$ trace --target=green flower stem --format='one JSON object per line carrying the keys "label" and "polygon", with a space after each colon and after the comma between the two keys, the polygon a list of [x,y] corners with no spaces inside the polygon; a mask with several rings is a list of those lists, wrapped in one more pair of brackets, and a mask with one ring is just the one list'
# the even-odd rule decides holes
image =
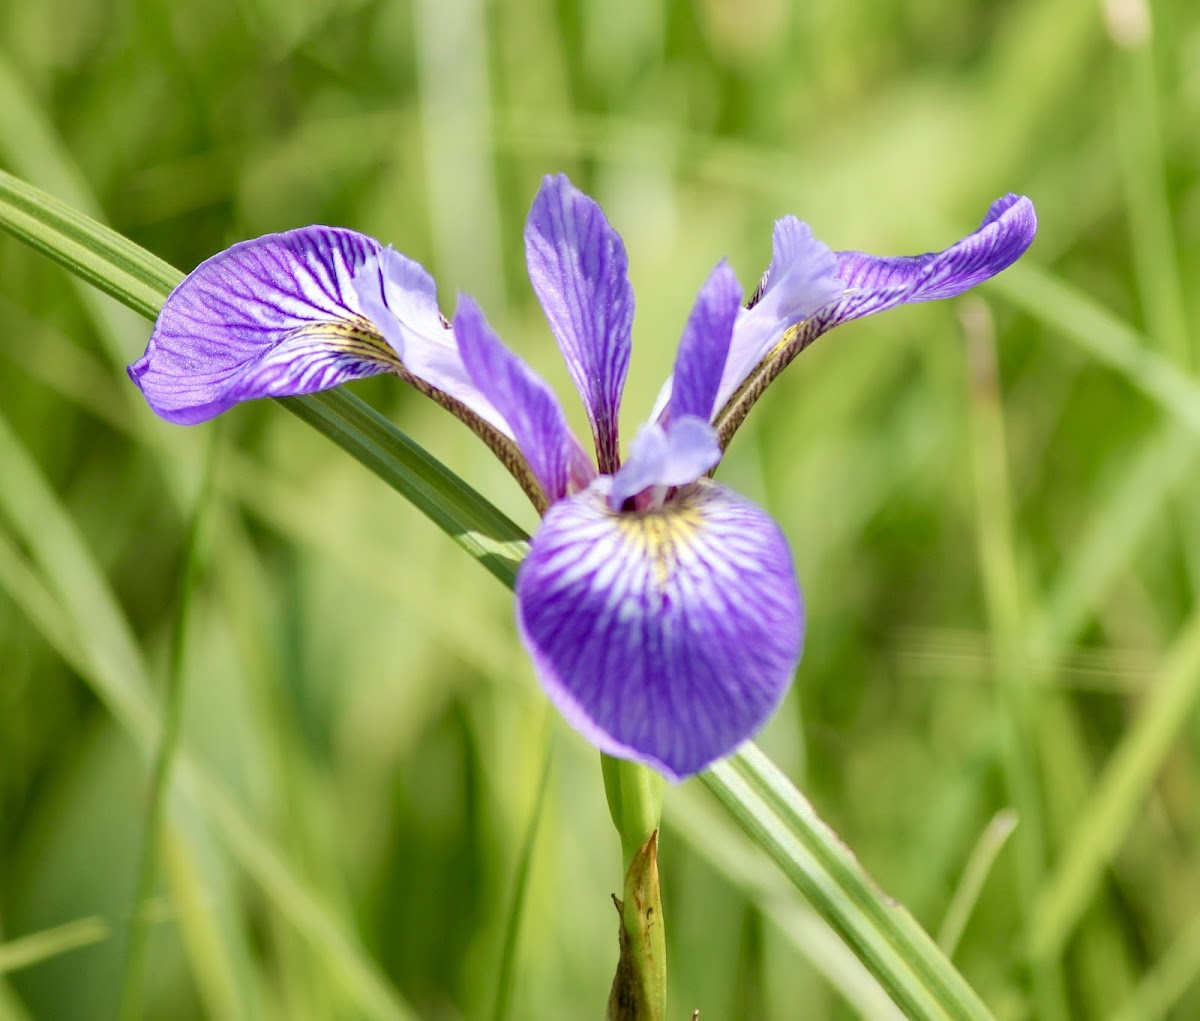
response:
{"label": "green flower stem", "polygon": [[611,818],[620,836],[625,877],[622,900],[617,903],[621,921],[619,961],[610,996],[606,1021],[657,1021],[665,1016],[666,990],[666,965],[664,931],[657,865],[658,833],[661,818],[663,778],[645,765],[601,754],[601,769]]}
{"label": "green flower stem", "polygon": [[621,839],[623,868],[628,871],[636,855],[659,827],[661,818],[663,783],[661,776],[645,766],[601,753],[601,764],[606,796],[611,817]]}

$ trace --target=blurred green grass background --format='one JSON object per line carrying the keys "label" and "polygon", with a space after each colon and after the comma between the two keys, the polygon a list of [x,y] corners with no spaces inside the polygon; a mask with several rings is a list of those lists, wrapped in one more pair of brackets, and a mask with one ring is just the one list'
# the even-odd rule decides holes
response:
{"label": "blurred green grass background", "polygon": [[[432,269],[447,310],[460,290],[477,296],[502,334],[565,394],[570,386],[525,278],[520,230],[541,174],[563,170],[599,199],[627,242],[638,305],[625,434],[652,404],[698,284],[723,255],[749,288],[768,261],[772,220],[792,211],[834,247],[900,254],[940,248],[971,230],[996,195],[1017,190],[1035,199],[1042,231],[1026,261],[968,299],[905,309],[837,331],[804,354],[754,410],[720,476],[770,509],[789,536],[810,610],[806,648],[793,693],[761,739],[886,889],[954,949],[954,959],[1001,1019],[1200,1017],[1200,613],[1199,363],[1200,347],[1200,9],[1190,0],[912,2],[454,0],[176,3],[0,2],[0,165],[98,216],[183,270],[240,238],[315,222],[349,225],[392,243]],[[0,244],[0,1019],[106,1018],[116,1009],[128,925],[148,925],[147,1018],[492,1018],[519,862],[549,747],[554,756],[532,854],[508,1017],[599,1017],[614,967],[619,849],[607,817],[595,754],[549,711],[513,634],[510,596],[417,513],[314,433],[270,403],[239,408],[214,428],[178,429],[153,420],[121,369],[141,353],[150,326],[9,238]],[[668,791],[663,856],[673,1013],[715,1019],[895,1017],[867,977],[693,783]],[[148,766],[129,730],[163,692],[182,552],[209,442],[220,448],[185,659],[185,746],[155,898],[133,908]],[[465,429],[391,379],[355,389],[530,529],[536,523],[512,481]]]}

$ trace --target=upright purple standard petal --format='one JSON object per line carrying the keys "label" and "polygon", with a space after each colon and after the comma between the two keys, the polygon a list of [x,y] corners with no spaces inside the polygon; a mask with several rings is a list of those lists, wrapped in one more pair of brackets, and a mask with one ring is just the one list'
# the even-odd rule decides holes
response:
{"label": "upright purple standard petal", "polygon": [[598,204],[571,185],[564,175],[546,177],[529,213],[525,233],[528,270],[534,287],[591,421],[601,472],[612,472],[619,462],[617,415],[628,365],[634,300],[627,274],[627,257],[621,238],[608,223]]}
{"label": "upright purple standard petal", "polygon": [[351,282],[356,270],[380,250],[375,239],[344,229],[314,226],[239,243],[202,263],[171,293],[163,307],[143,357],[127,369],[155,412],[172,423],[193,424],[215,416],[240,401],[257,397],[307,394],[396,367],[397,356],[362,313]]}
{"label": "upright purple standard petal", "polygon": [[953,297],[990,278],[1009,266],[1027,250],[1036,235],[1037,221],[1032,201],[1023,196],[1008,194],[993,203],[978,230],[941,252],[909,257],[880,257],[854,251],[837,252],[838,276],[846,284],[846,293],[833,309],[823,310],[821,317],[827,328],[901,304]]}
{"label": "upright purple standard petal", "polygon": [[830,249],[814,237],[809,225],[789,215],[776,222],[773,234],[773,257],[751,306],[740,313],[734,327],[732,341],[715,402],[718,411],[751,373],[771,352],[786,330],[839,297],[845,288],[837,276],[837,262]]}
{"label": "upright purple standard petal", "polygon": [[567,424],[563,410],[555,394],[533,370],[505,346],[491,328],[473,300],[461,295],[454,321],[454,330],[463,362],[472,382],[503,417],[536,480],[550,503],[585,487],[596,475],[595,469]]}
{"label": "upright purple standard petal", "polygon": [[777,706],[789,685],[802,645],[803,609],[786,542],[773,521],[759,508],[719,485],[703,479],[659,510],[640,514],[611,512],[598,485],[549,509],[517,578],[518,628],[548,695],[571,724],[604,752],[650,764],[675,781],[696,773],[755,734]]}
{"label": "upright purple standard petal", "polygon": [[733,271],[723,260],[712,272],[700,291],[683,333],[677,354],[667,415],[672,418],[691,414],[708,422],[716,409],[714,404],[729,352],[731,339],[741,300],[741,288]]}

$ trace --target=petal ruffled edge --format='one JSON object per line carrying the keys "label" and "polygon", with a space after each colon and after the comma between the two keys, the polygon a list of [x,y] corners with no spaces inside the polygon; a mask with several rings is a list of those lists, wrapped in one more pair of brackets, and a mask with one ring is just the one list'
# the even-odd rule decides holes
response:
{"label": "petal ruffled edge", "polygon": [[596,475],[595,469],[567,423],[562,407],[553,391],[527,364],[504,345],[470,297],[461,294],[454,320],[454,331],[465,368],[476,388],[503,417],[528,467],[550,504],[584,488]]}
{"label": "petal ruffled edge", "polygon": [[613,472],[619,462],[618,411],[629,362],[634,298],[629,280],[627,255],[620,235],[611,227],[599,205],[561,174],[545,177],[529,213],[524,233],[529,277],[590,418],[601,472]]}
{"label": "petal ruffled edge", "polygon": [[364,317],[351,282],[357,270],[381,248],[373,238],[342,228],[311,226],[242,242],[206,260],[181,282],[163,305],[143,357],[128,367],[128,373],[157,415],[176,424],[194,424],[216,416],[241,401],[261,397],[307,394],[398,367],[398,358],[372,323]]}
{"label": "petal ruffled edge", "polygon": [[756,734],[786,693],[803,644],[803,607],[786,540],[766,512],[720,485],[704,479],[656,512],[623,515],[609,510],[597,486],[552,507],[535,536],[516,583],[518,629],[545,691],[568,722],[604,752],[650,764],[674,782],[693,775]]}

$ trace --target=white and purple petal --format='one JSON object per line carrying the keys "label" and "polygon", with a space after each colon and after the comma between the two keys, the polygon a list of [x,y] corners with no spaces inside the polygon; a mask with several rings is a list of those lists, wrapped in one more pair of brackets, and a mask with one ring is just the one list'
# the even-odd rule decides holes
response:
{"label": "white and purple petal", "polygon": [[902,304],[953,297],[987,280],[1012,264],[1028,249],[1036,234],[1037,220],[1033,204],[1027,197],[1008,194],[992,204],[978,229],[943,251],[908,257],[880,257],[854,251],[837,252],[838,275],[846,287],[846,294],[833,307],[821,311],[825,329]]}
{"label": "white and purple petal", "polygon": [[545,690],[569,722],[604,752],[650,764],[674,781],[690,776],[732,751],[760,729],[785,695],[802,647],[803,609],[786,542],[770,516],[747,500],[709,480],[702,480],[654,512],[617,513],[610,510],[600,485],[551,507],[535,537],[517,580],[517,625]]}
{"label": "white and purple petal", "polygon": [[733,271],[723,260],[714,269],[700,291],[681,338],[674,367],[667,417],[696,416],[708,422],[716,409],[715,404],[720,382],[727,362],[735,323],[741,301],[741,288]]}
{"label": "white and purple petal", "polygon": [[461,295],[454,321],[454,331],[465,368],[473,384],[503,417],[516,443],[548,501],[552,503],[587,486],[596,475],[596,469],[570,429],[558,398],[544,381],[522,360],[508,349],[491,328],[473,300]]}
{"label": "white and purple petal", "polygon": [[715,402],[718,411],[751,373],[770,353],[785,331],[817,310],[837,300],[846,287],[837,275],[838,264],[832,250],[814,237],[808,224],[788,215],[777,222],[773,234],[773,257],[760,286],[756,301],[739,313]]}
{"label": "white and purple petal", "polygon": [[621,238],[609,224],[598,204],[573,186],[564,175],[546,176],[530,210],[525,231],[527,261],[530,278],[591,421],[601,472],[614,471],[618,462],[618,409],[628,367],[634,300],[627,272],[627,255]]}
{"label": "white and purple petal", "polygon": [[[723,381],[715,424],[724,447],[760,395],[798,353],[835,326],[903,304],[953,297],[1005,270],[1028,249],[1036,233],[1037,223],[1033,203],[1026,197],[1009,194],[994,202],[977,230],[941,252],[909,257],[879,257],[852,251],[836,252],[837,274],[844,289],[840,296],[795,322],[778,321],[779,331],[765,348],[763,358],[735,389],[727,392]],[[770,293],[769,281],[776,268],[777,257],[765,279],[764,301]],[[753,305],[745,314],[745,322],[759,311],[760,305]],[[736,346],[743,321],[739,320],[734,341]]]}
{"label": "white and purple petal", "polygon": [[393,349],[409,375],[460,403],[503,435],[515,439],[510,425],[472,380],[463,362],[454,333],[443,319],[437,303],[436,283],[424,267],[388,246],[366,260],[353,278],[353,287],[362,311],[372,322]]}
{"label": "white and purple petal", "polygon": [[380,250],[375,239],[345,229],[315,226],[241,242],[203,262],[173,291],[163,306],[143,357],[128,367],[129,375],[158,415],[177,424],[192,424],[214,417],[244,399],[312,393],[396,367],[397,356],[364,316],[352,286],[353,275]]}

